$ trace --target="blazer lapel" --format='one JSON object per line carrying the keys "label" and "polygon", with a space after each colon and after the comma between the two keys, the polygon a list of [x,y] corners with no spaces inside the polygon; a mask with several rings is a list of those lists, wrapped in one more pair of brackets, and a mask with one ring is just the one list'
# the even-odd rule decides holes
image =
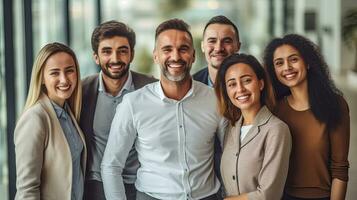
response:
{"label": "blazer lapel", "polygon": [[[252,128],[250,129],[245,137],[242,142],[241,147],[241,148],[243,147],[258,135],[260,131],[260,126],[266,124],[272,115],[272,114],[266,106],[263,106],[259,111],[254,120]],[[240,125],[239,127],[241,127]]]}

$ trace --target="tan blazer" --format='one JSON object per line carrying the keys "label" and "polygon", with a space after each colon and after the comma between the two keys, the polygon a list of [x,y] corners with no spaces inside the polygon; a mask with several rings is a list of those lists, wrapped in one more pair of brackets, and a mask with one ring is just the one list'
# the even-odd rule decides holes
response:
{"label": "tan blazer", "polygon": [[[17,178],[17,191],[15,199],[22,200],[37,200],[41,199],[50,200],[71,200],[72,176],[72,160],[69,146],[54,109],[49,99],[46,95],[42,94],[38,102],[33,106],[24,112],[17,123],[14,134],[14,138],[16,158]],[[74,124],[82,140],[84,147],[81,158],[82,172],[85,173],[86,157],[86,148],[83,134],[78,125],[72,113],[70,113]]]}
{"label": "tan blazer", "polygon": [[248,132],[241,144],[240,139],[240,132],[242,121],[242,117],[236,122],[235,126],[229,126],[228,130],[225,136],[221,164],[221,172],[223,181],[227,196],[233,196],[248,193],[248,200],[277,200],[281,198],[288,170],[289,159],[291,148],[291,137],[289,129],[287,125],[275,116],[264,106],[259,111],[253,123],[252,127]]}

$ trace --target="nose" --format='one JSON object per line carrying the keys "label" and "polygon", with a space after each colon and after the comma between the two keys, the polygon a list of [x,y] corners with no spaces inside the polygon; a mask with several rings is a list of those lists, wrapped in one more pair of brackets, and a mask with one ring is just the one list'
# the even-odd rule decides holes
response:
{"label": "nose", "polygon": [[68,79],[67,75],[65,73],[61,73],[59,77],[60,79],[60,83],[67,83]]}
{"label": "nose", "polygon": [[113,52],[111,56],[111,62],[116,63],[121,59],[119,59],[120,55],[119,57],[119,52]]}
{"label": "nose", "polygon": [[218,40],[215,44],[214,46],[214,50],[217,51],[219,51],[223,49],[223,47],[222,42]]}
{"label": "nose", "polygon": [[237,85],[237,92],[240,93],[245,92],[245,90],[246,90],[244,86],[240,81]]}
{"label": "nose", "polygon": [[284,64],[283,70],[284,68],[284,70],[288,70],[292,69],[292,66],[290,62],[289,61],[285,61]]}
{"label": "nose", "polygon": [[179,60],[181,56],[180,55],[179,50],[175,49],[174,51],[173,49],[171,56],[172,60],[177,61]]}

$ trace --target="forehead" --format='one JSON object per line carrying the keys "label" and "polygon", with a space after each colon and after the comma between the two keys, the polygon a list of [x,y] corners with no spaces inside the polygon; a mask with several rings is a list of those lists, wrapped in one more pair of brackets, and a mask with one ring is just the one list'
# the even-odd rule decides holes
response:
{"label": "forehead", "polygon": [[283,45],[278,47],[274,52],[274,59],[279,58],[284,58],[289,56],[295,54],[300,56],[300,54],[298,50],[294,47],[290,45],[285,44]]}
{"label": "forehead", "polygon": [[235,38],[235,31],[233,27],[233,26],[226,24],[211,24],[206,28],[204,36],[205,38],[212,37],[219,37],[217,36],[224,37],[230,37]]}
{"label": "forehead", "polygon": [[65,52],[59,52],[50,56],[47,60],[45,64],[45,69],[60,68],[64,68],[70,66],[75,66],[75,62],[72,56],[69,54]]}
{"label": "forehead", "polygon": [[103,38],[99,43],[99,49],[106,47],[108,47],[117,48],[122,46],[126,46],[130,48],[128,39],[126,37],[120,36],[116,36],[108,38]]}
{"label": "forehead", "polygon": [[159,47],[166,46],[177,46],[186,45],[191,47],[193,46],[192,41],[188,33],[187,32],[173,29],[169,29],[171,30],[162,31],[164,32],[160,33],[157,39],[156,45]]}
{"label": "forehead", "polygon": [[245,75],[256,76],[254,71],[250,65],[243,63],[236,63],[229,67],[226,73],[226,79],[234,77],[240,77]]}

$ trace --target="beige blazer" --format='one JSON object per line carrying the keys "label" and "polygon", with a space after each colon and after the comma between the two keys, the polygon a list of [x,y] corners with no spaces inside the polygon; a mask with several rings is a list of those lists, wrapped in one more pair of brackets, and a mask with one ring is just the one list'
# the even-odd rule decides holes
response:
{"label": "beige blazer", "polygon": [[[71,200],[72,176],[72,160],[69,146],[54,109],[49,99],[46,95],[42,94],[38,102],[22,114],[16,126],[14,134],[14,138],[16,158],[17,184],[17,191],[15,199],[22,200],[37,200],[42,199],[47,200]],[[84,145],[84,149],[82,153],[82,172],[85,173],[86,157],[86,148],[83,134],[78,125],[72,113],[70,113],[74,124],[81,138]]]}
{"label": "beige blazer", "polygon": [[242,117],[236,122],[235,126],[229,126],[226,133],[224,141],[222,158],[221,163],[221,172],[223,181],[227,196],[233,196],[247,193],[249,200],[277,200],[281,198],[288,170],[289,159],[291,147],[291,137],[289,129],[287,125],[275,116],[264,106],[259,111],[253,123],[252,127],[244,138],[240,143],[240,131],[242,123]]}

